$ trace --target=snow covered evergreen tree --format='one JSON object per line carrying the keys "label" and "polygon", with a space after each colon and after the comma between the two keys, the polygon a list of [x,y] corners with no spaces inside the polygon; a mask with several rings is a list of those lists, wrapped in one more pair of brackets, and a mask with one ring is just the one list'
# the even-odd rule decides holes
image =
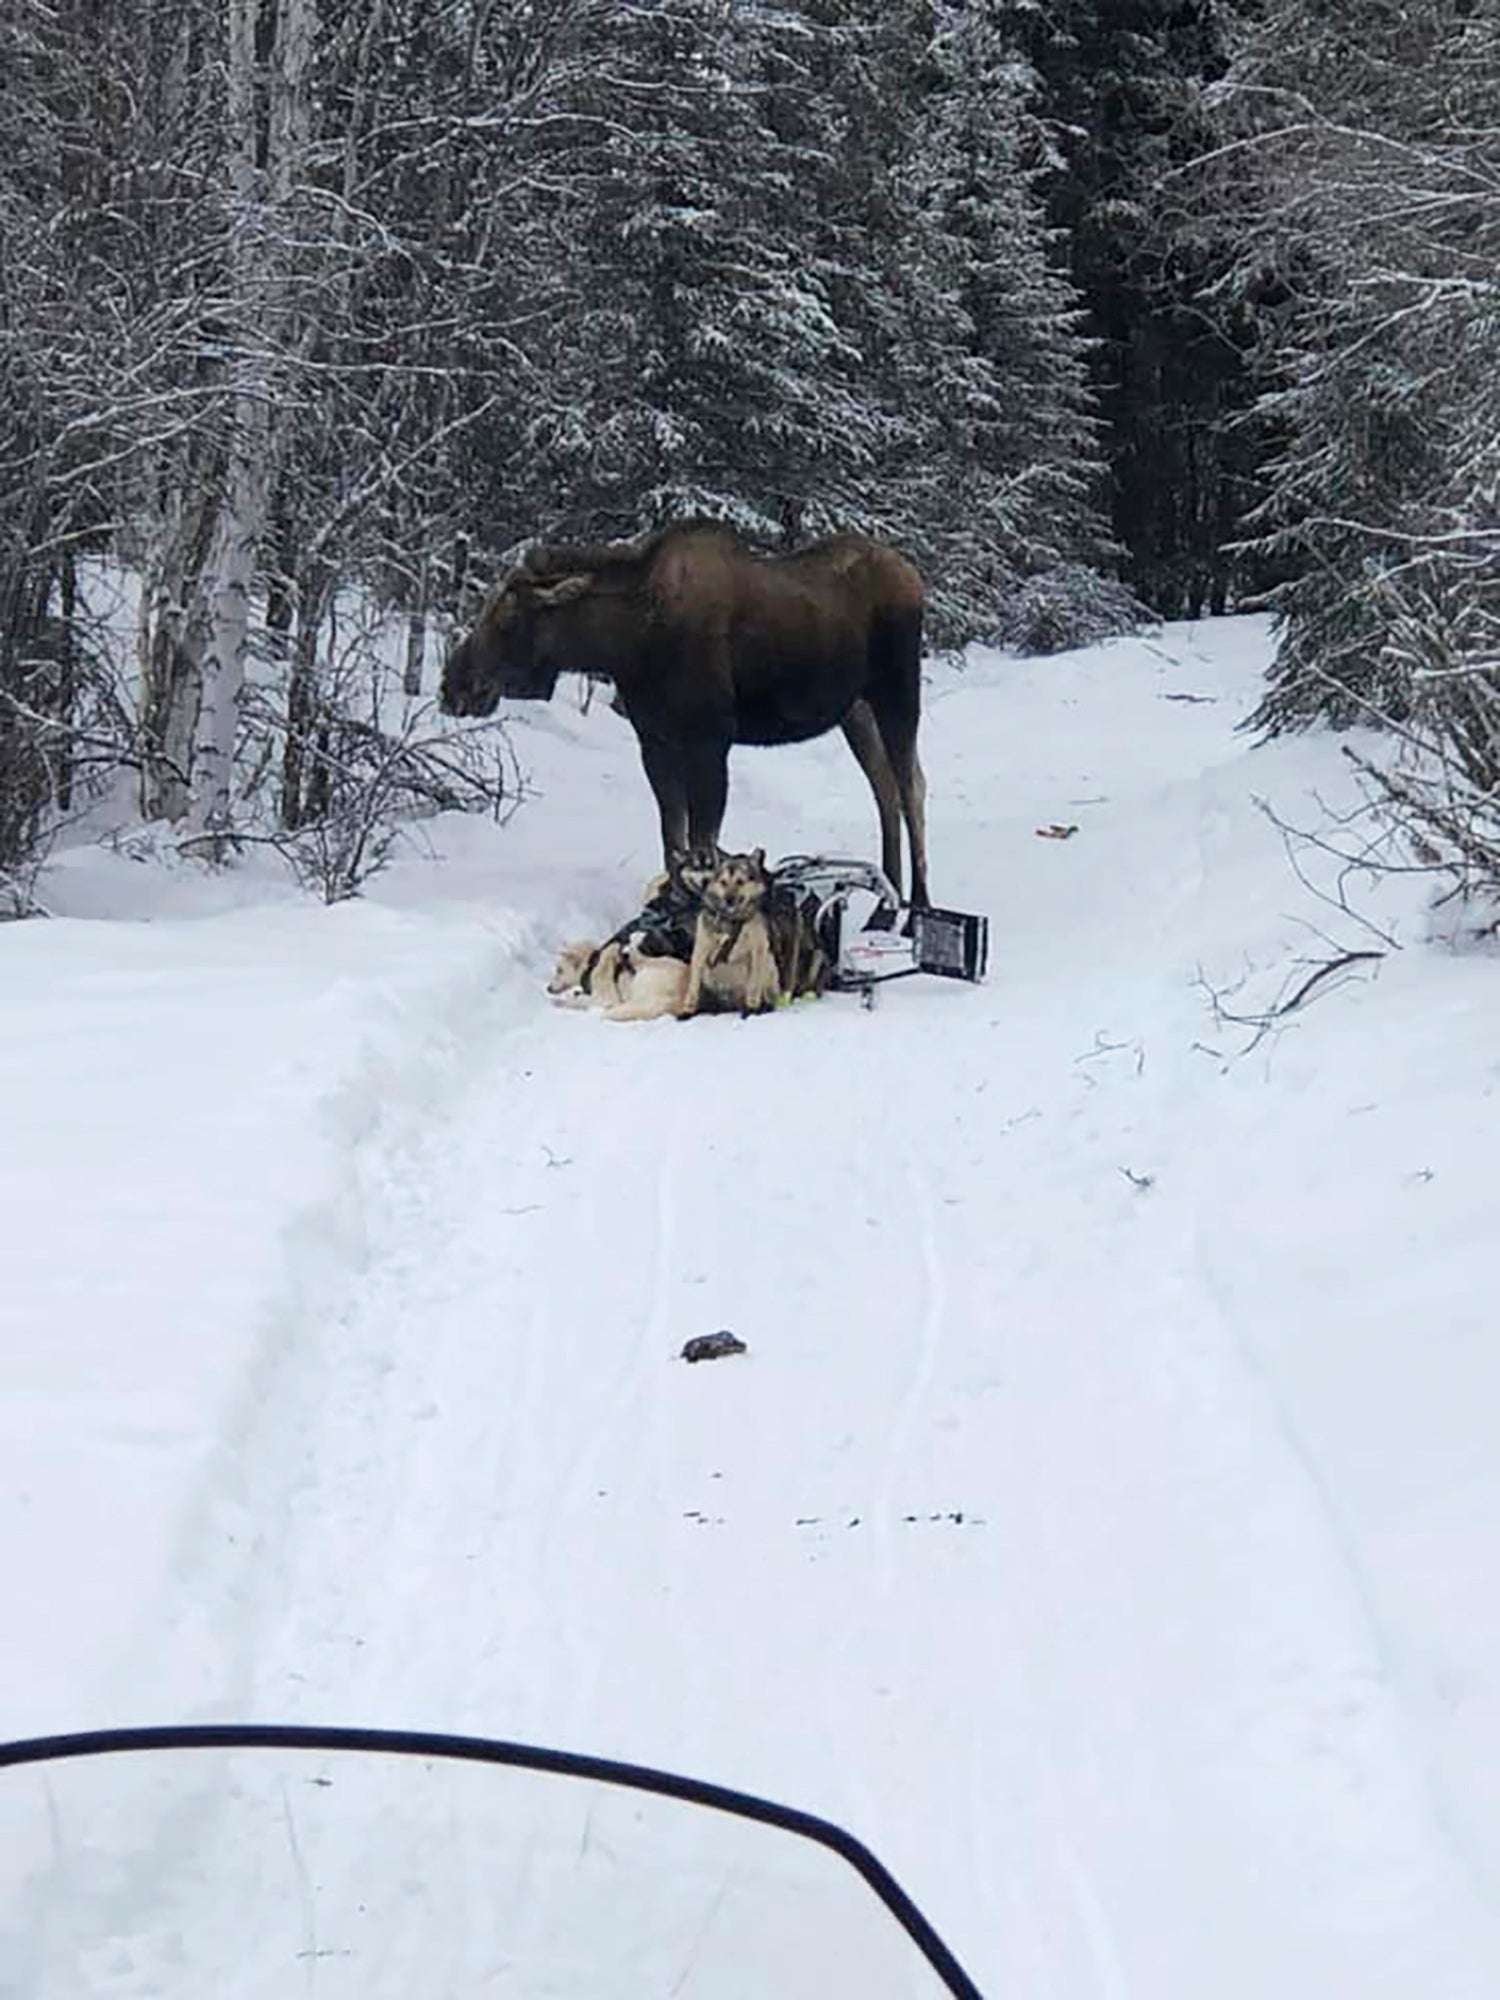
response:
{"label": "snow covered evergreen tree", "polygon": [[901,189],[912,256],[902,273],[906,322],[896,347],[903,404],[919,415],[919,443],[892,481],[899,506],[942,542],[941,581],[959,623],[970,624],[1006,583],[1067,562],[1099,563],[1108,557],[1108,539],[1099,510],[1102,471],[1078,297],[1054,259],[1035,185],[1031,73],[1016,58],[982,0],[943,0],[934,10]]}
{"label": "snow covered evergreen tree", "polygon": [[623,533],[647,523],[699,512],[724,517],[762,536],[778,534],[790,507],[810,516],[871,457],[870,421],[858,381],[858,352],[834,316],[827,288],[801,234],[798,147],[771,122],[782,19],[778,10],[737,7],[724,0],[660,0],[660,4],[608,11],[597,23],[593,73],[576,100],[592,136],[570,168],[569,261],[577,318],[558,367],[574,390],[575,411],[540,428],[534,440],[564,477],[554,520],[594,531]]}
{"label": "snow covered evergreen tree", "polygon": [[1264,14],[1232,78],[1225,111],[1259,167],[1261,217],[1246,217],[1244,265],[1287,273],[1288,302],[1274,331],[1274,360],[1286,383],[1266,403],[1285,440],[1261,522],[1268,550],[1293,571],[1274,596],[1286,626],[1261,724],[1404,717],[1443,680],[1457,687],[1467,670],[1492,671],[1500,650],[1495,614],[1500,555],[1496,516],[1500,391],[1500,194],[1500,10],[1492,0],[1429,0],[1399,9],[1283,0]]}
{"label": "snow covered evergreen tree", "polygon": [[578,383],[576,415],[537,440],[560,472],[560,520],[621,533],[647,520],[708,510],[765,535],[854,525],[896,536],[933,572],[937,630],[984,630],[1002,588],[1049,562],[1099,558],[1107,541],[1090,488],[1098,463],[1075,300],[1049,256],[1049,240],[1025,164],[1027,77],[1003,49],[981,5],[808,0],[731,9],[720,0],[669,0],[612,15],[585,110],[600,128],[576,191],[578,324],[564,364]]}
{"label": "snow covered evergreen tree", "polygon": [[1233,248],[1201,210],[1184,219],[1171,175],[1212,141],[1196,108],[1201,87],[1221,75],[1227,63],[1223,7],[1210,0],[1112,0],[992,0],[988,10],[1037,72],[1036,109],[1048,132],[1042,184],[1049,220],[1061,233],[1070,272],[1087,306],[1109,469],[1110,514],[1134,587],[1168,616],[1223,608],[1231,592],[1233,566],[1224,546],[1256,498],[1261,439],[1241,421],[1252,400],[1253,313],[1213,294]]}
{"label": "snow covered evergreen tree", "polygon": [[1292,571],[1274,595],[1284,628],[1269,691],[1254,720],[1271,731],[1316,720],[1381,722],[1397,733],[1398,764],[1372,775],[1403,824],[1463,879],[1500,889],[1500,288],[1500,11],[1495,0],[1425,0],[1400,8],[1279,0],[1257,20],[1225,101],[1238,145],[1254,156],[1263,193],[1259,226],[1246,228],[1245,263],[1285,271],[1288,302],[1275,333],[1274,357],[1285,385],[1266,399],[1285,440],[1260,522],[1267,548]]}

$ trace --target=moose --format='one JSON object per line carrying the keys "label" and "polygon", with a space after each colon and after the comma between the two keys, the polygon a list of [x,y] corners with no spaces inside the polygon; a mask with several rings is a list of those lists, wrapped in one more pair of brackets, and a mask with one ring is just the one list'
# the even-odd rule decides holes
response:
{"label": "moose", "polygon": [[870,785],[880,819],[882,868],[900,891],[902,817],[910,847],[913,905],[928,906],[924,780],[917,752],[924,587],[918,571],[892,548],[860,534],[842,533],[795,552],[763,555],[723,524],[685,521],[626,544],[536,549],[504,575],[445,663],[440,703],[457,716],[491,715],[501,698],[549,700],[564,670],[614,681],[617,706],[632,726],[659,812],[665,866],[689,850],[717,845],[726,805],[728,754],[732,745],[773,745],[808,740],[839,726]]}

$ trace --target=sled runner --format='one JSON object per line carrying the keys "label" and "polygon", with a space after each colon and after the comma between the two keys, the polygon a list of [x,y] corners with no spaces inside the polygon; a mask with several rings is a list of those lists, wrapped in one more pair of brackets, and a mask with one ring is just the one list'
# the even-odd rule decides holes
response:
{"label": "sled runner", "polygon": [[833,970],[833,989],[860,992],[867,1006],[873,1004],[875,989],[887,981],[921,973],[978,983],[986,975],[989,927],[985,916],[906,905],[879,866],[851,859],[793,854],[777,863],[771,873],[778,888],[815,903],[817,936]]}

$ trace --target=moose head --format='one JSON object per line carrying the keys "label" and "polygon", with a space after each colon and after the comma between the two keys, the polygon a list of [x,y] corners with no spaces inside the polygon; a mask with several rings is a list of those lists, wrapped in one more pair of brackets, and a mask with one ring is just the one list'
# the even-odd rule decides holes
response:
{"label": "moose head", "polygon": [[559,615],[579,604],[594,582],[588,573],[539,578],[522,569],[508,572],[488,599],[475,623],[449,654],[443,672],[440,700],[445,712],[460,716],[490,716],[501,699],[550,700],[560,673],[571,666],[587,669],[588,661],[576,655],[576,644],[568,628],[573,621]]}

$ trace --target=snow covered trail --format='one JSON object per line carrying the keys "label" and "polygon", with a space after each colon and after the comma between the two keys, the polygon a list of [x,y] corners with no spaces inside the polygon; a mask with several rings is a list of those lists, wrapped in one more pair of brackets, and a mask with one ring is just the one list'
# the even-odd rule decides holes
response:
{"label": "snow covered trail", "polygon": [[[980,678],[935,702],[933,794],[946,800],[944,896],[998,918],[995,973],[987,988],[898,987],[868,1016],[841,1000],[773,1020],[620,1028],[535,1004],[475,1035],[466,1086],[445,1117],[370,1163],[370,1217],[382,1247],[319,1350],[294,1535],[267,1556],[253,1711],[485,1730],[688,1768],[828,1811],[871,1839],[994,1993],[1072,1996],[1325,1993],[1455,2000],[1496,1990],[1495,1941],[1420,1718],[1400,1699],[1382,1629],[1325,1494],[1223,1300],[1201,1241],[1197,1144],[1182,1107],[1217,1081],[1190,956],[1226,891],[1209,866],[1216,797],[1204,746],[1242,756],[1219,720],[1186,712],[1144,744],[1139,680],[1114,691],[1128,729],[1117,768],[1049,769],[1044,750],[1008,801],[985,767],[998,748]],[[751,837],[789,823],[796,777],[768,761],[735,782]],[[746,1357],[692,1368],[675,1358],[685,1338],[723,1325],[748,1341]],[[1105,795],[1074,848],[1029,838],[1071,800]],[[955,824],[980,799],[1002,823]]]}
{"label": "snow covered trail", "polygon": [[[1488,1419],[1500,1377],[1478,1281],[1496,1227],[1489,966],[1429,950],[1382,964],[1379,983],[1333,990],[1256,1050],[1211,1011],[1203,981],[1269,1002],[1304,931],[1307,905],[1251,795],[1327,785],[1335,760],[1317,739],[1256,752],[1232,732],[1265,654],[1262,622],[1239,619],[1031,663],[982,658],[933,673],[925,732],[937,896],[992,918],[988,984],[900,983],[869,1014],[839,996],[766,1019],[619,1026],[547,1007],[541,991],[551,944],[623,916],[655,862],[653,814],[627,733],[607,711],[527,710],[516,733],[540,794],[504,831],[443,822],[441,858],[392,870],[347,926],[350,976],[328,992],[299,966],[262,983],[278,1085],[234,1130],[294,1149],[294,1224],[269,1262],[247,1219],[276,1185],[258,1150],[235,1190],[244,1253],[187,1286],[154,1353],[216,1437],[174,1503],[192,1522],[163,1577],[129,1565],[111,1602],[141,1593],[127,1686],[191,1713],[475,1730],[687,1769],[830,1814],[872,1843],[991,1993],[1040,2000],[1478,1999],[1499,1992],[1500,1492]],[[836,740],[736,761],[728,839],[867,853],[874,815]],[[237,1298],[262,1260],[257,1361],[235,1385],[236,1344],[194,1375],[201,1301]],[[298,942],[315,921],[244,914],[243,952],[258,963],[289,921]],[[690,1367],[682,1342],[727,1326],[745,1355]],[[169,959],[223,952],[209,926],[168,933]],[[217,1229],[211,1176],[202,1213],[181,1193],[167,1216]],[[125,1288],[140,1250],[123,1226],[109,1238]],[[323,1094],[316,1146],[290,1115]]]}

